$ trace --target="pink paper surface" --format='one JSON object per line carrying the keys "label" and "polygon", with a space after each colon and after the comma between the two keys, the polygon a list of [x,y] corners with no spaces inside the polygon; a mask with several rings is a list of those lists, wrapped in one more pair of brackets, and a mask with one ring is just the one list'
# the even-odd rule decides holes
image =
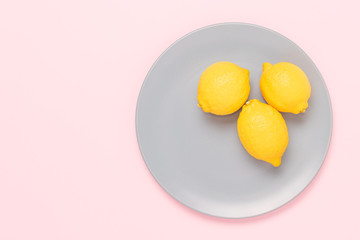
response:
{"label": "pink paper surface", "polygon": [[[360,205],[360,165],[359,146],[360,132],[359,95],[360,18],[358,1],[296,1],[264,0],[242,1],[186,0],[174,2],[161,0],[145,1],[82,1],[78,0],[48,1],[5,1],[0,1],[0,240],[160,239],[331,239],[360,239],[359,223]],[[155,181],[144,164],[137,144],[135,132],[135,109],[139,90],[148,70],[159,55],[173,42],[188,32],[204,26],[222,22],[247,22],[268,27],[288,37],[300,46],[313,60],[323,75],[331,96],[334,115],[333,137],[327,158],[317,177],[304,192],[289,204],[269,214],[245,220],[225,220],[207,216],[184,207],[169,196]]]}

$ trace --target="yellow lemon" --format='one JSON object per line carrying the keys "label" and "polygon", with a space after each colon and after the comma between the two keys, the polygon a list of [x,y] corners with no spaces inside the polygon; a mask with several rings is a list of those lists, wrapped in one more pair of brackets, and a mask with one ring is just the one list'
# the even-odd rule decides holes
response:
{"label": "yellow lemon", "polygon": [[198,106],[201,107],[204,112],[209,112],[218,115],[225,115],[233,113],[239,109],[244,104],[248,97],[250,92],[249,75],[249,70],[242,68],[231,62],[218,62],[208,67],[202,74],[199,81],[197,98],[199,103]]}
{"label": "yellow lemon", "polygon": [[274,65],[267,63],[263,63],[263,72],[260,81],[260,85],[261,91],[267,103],[274,107],[279,111],[297,114],[305,111],[308,106],[308,100],[311,94],[311,86],[305,73],[297,66],[293,64],[285,62],[281,62]]}
{"label": "yellow lemon", "polygon": [[241,142],[249,154],[255,158],[261,160],[271,163],[274,167],[278,167],[281,163],[281,158],[287,147],[289,139],[287,127],[285,121],[280,113],[274,108],[267,104],[263,103],[256,99],[254,99],[247,102],[243,107],[238,119],[237,124],[238,134]]}

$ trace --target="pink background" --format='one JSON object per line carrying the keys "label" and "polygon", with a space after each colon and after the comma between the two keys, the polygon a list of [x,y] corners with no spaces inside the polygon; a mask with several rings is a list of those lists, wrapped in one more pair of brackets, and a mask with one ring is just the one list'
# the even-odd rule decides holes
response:
{"label": "pink background", "polygon": [[[2,0],[0,4],[0,240],[143,239],[316,239],[360,239],[359,221],[360,207],[360,167],[359,144],[360,133],[359,94],[360,18],[358,1],[292,1],[186,0],[174,2],[165,0],[139,1],[92,0],[32,1]],[[270,28],[290,38],[308,53],[323,74],[331,96],[334,115],[333,138],[327,158],[317,177],[305,191],[288,205],[267,215],[243,220],[227,220],[210,217],[194,212],[175,201],[157,184],[145,166],[138,148],[135,133],[135,108],[138,94],[145,75],[158,56],[173,42],[190,31],[211,24],[228,21],[250,22]]]}

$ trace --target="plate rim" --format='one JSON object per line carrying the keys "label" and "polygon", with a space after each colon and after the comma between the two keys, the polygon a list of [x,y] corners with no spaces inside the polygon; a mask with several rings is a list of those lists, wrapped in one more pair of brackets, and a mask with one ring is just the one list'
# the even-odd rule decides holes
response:
{"label": "plate rim", "polygon": [[[138,95],[136,106],[135,117],[135,124],[136,136],[139,149],[143,160],[147,168],[155,180],[165,192],[178,202],[184,206],[194,211],[208,216],[225,219],[241,219],[252,218],[266,214],[277,210],[291,202],[299,196],[312,183],[318,174],[324,163],[328,154],[331,143],[333,131],[333,114],[331,98],[329,90],[321,73],[310,56],[299,46],[294,42],[285,36],[276,31],[266,27],[259,25],[250,23],[240,22],[221,22],[223,23],[218,23],[204,26],[191,31],[179,38],[166,48],[157,58],[148,71],[144,79],[140,89]],[[318,73],[325,87],[326,91],[326,98],[327,96],[330,112],[330,128],[329,126],[330,135],[328,141],[326,145],[326,150],[322,158],[321,163],[316,171],[314,175],[306,185],[296,194],[283,203],[276,207],[259,213],[246,216],[234,217],[217,215],[206,212],[196,209],[192,207],[187,204],[165,187],[152,171],[146,158],[141,145],[138,126],[139,105],[144,87],[148,81],[149,77],[161,58],[171,49],[177,44],[188,37],[196,33],[208,29],[218,27],[232,25],[246,26],[256,28],[267,31],[280,37],[286,40],[297,49],[301,52],[300,53],[309,59],[316,72]]]}

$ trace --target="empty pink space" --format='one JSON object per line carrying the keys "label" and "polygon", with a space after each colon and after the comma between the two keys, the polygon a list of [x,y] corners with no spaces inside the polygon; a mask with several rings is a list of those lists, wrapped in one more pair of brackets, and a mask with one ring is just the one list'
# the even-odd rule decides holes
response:
{"label": "empty pink space", "polygon": [[[0,2],[0,240],[20,240],[171,239],[326,239],[360,239],[358,219],[360,212],[359,174],[360,164],[359,158],[360,116],[358,109],[360,83],[358,69],[360,50],[358,1],[337,1],[229,1],[176,1],[80,1],[17,0]],[[137,98],[144,78],[156,58],[173,42],[187,33],[201,27],[221,22],[247,22],[273,29],[294,41],[311,57],[324,77],[332,100],[333,116],[333,137],[325,163],[316,178],[304,192],[286,206],[263,216],[240,220],[219,219],[198,213],[183,206],[169,196],[155,181],[144,164],[137,143],[135,129],[135,111]]]}

